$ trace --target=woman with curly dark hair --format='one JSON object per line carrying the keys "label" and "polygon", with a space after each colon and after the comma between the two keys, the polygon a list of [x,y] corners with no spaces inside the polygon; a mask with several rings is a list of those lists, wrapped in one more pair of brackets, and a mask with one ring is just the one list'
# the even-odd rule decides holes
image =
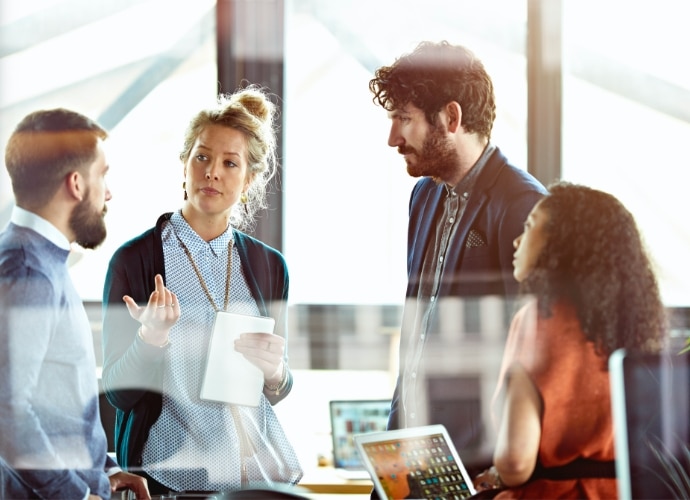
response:
{"label": "woman with curly dark hair", "polygon": [[526,221],[523,233],[515,240],[514,273],[528,301],[516,315],[510,330],[497,392],[502,398],[502,416],[498,418],[498,432],[492,467],[477,477],[475,484],[478,490],[501,488],[496,498],[616,498],[617,494],[614,464],[614,441],[607,359],[615,349],[624,348],[628,351],[656,352],[663,348],[667,331],[665,313],[654,272],[633,217],[627,209],[612,195],[583,186],[560,182],[550,187],[548,196],[536,204]]}

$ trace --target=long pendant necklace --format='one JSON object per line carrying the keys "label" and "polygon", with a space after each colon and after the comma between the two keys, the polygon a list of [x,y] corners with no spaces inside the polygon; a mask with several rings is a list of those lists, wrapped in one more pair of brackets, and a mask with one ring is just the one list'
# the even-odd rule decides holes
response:
{"label": "long pendant necklace", "polygon": [[225,292],[223,310],[217,307],[213,298],[188,248],[180,238],[176,235],[198,278],[203,290],[212,306],[216,312],[221,311],[227,312],[229,301],[229,296],[232,268],[232,250],[233,240],[231,239],[228,244],[228,255]]}

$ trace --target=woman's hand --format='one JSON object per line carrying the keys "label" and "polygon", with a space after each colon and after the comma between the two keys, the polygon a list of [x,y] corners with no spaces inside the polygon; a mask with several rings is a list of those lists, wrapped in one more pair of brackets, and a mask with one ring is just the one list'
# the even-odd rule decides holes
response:
{"label": "woman's hand", "polygon": [[131,297],[126,294],[123,298],[131,317],[141,323],[140,335],[146,343],[159,346],[165,345],[168,341],[169,330],[179,319],[181,312],[176,295],[164,286],[162,276],[158,273],[155,277],[155,289],[145,307],[139,307]]}
{"label": "woman's hand", "polygon": [[264,383],[268,386],[276,386],[281,383],[283,374],[283,360],[285,348],[285,339],[278,335],[267,333],[243,333],[235,342],[235,350],[243,354],[245,358],[262,370],[264,377]]}
{"label": "woman's hand", "polygon": [[493,466],[490,468],[485,470],[476,477],[473,481],[475,488],[478,492],[494,489],[504,488],[505,486],[502,482],[500,477],[495,467]]}

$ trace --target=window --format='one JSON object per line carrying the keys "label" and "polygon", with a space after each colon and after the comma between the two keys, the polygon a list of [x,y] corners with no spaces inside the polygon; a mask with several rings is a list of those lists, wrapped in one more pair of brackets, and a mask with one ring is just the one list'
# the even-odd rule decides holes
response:
{"label": "window", "polygon": [[690,35],[684,22],[690,14],[690,3],[675,1],[648,2],[587,1],[564,3],[564,48],[565,60],[563,106],[563,178],[610,192],[619,198],[634,215],[657,267],[662,295],[666,304],[673,307],[690,305],[690,268],[684,261],[690,249],[690,225],[687,221],[687,185],[681,181],[686,169],[686,141],[690,131],[690,70],[684,62],[684,51],[690,44]]}
{"label": "window", "polygon": [[[292,0],[286,10],[285,86],[284,247],[291,274],[291,300],[297,303],[370,304],[402,304],[406,285],[406,243],[409,194],[416,180],[408,177],[403,159],[387,143],[389,123],[385,110],[373,103],[368,84],[377,66],[390,64],[402,53],[411,51],[420,40],[446,40],[468,46],[482,59],[495,82],[498,108],[493,140],[517,166],[526,168],[526,85],[524,43],[526,13],[524,2],[416,1],[389,0],[337,2],[310,0]],[[477,19],[491,19],[492,23],[476,23]]]}
{"label": "window", "polygon": [[[385,111],[373,103],[368,87],[373,71],[427,39],[466,45],[482,59],[495,84],[498,110],[492,140],[516,166],[527,169],[527,84],[526,69],[527,2],[512,0],[285,0],[285,86],[283,94],[283,207],[271,207],[283,216],[284,252],[291,276],[290,361],[303,375],[292,396],[279,406],[290,421],[295,442],[304,440],[300,429],[319,434],[303,458],[313,460],[312,450],[323,451],[327,423],[325,405],[311,413],[317,422],[304,418],[304,405],[324,403],[312,397],[390,397],[397,368],[398,329],[406,285],[407,202],[415,180],[407,175],[403,159],[387,143],[389,124]],[[181,206],[183,174],[178,155],[186,122],[198,109],[215,99],[217,88],[215,0],[4,0],[0,20],[0,139],[3,146],[18,120],[38,108],[69,107],[96,119],[110,130],[108,180],[113,196],[107,216],[108,238],[98,250],[80,252],[72,271],[77,289],[88,304],[95,331],[99,328],[99,305],[107,264],[116,247],[152,226],[161,213]],[[687,221],[685,141],[690,134],[690,72],[685,53],[690,37],[686,26],[690,5],[682,1],[635,2],[583,0],[563,3],[563,67],[562,178],[612,192],[633,211],[658,267],[662,295],[669,306],[690,306],[690,225]],[[438,359],[439,373],[429,376],[429,395],[442,401],[448,414],[462,411],[487,423],[510,308],[492,298],[445,304],[435,326],[438,335],[425,354]],[[13,199],[5,168],[0,169],[0,228],[8,221]],[[442,400],[449,386],[457,390],[452,400]]]}
{"label": "window", "polygon": [[[216,98],[215,28],[215,0],[178,1],[173,9],[167,0],[129,0],[95,3],[88,0],[37,0],[30,2],[10,0],[2,3],[0,42],[0,135],[3,147],[16,124],[27,114],[37,109],[59,107],[74,109],[100,122],[111,132],[106,142],[111,168],[107,180],[113,195],[107,216],[108,238],[98,250],[80,252],[78,263],[72,267],[74,281],[84,300],[100,301],[108,260],[118,246],[152,226],[161,213],[179,208],[182,197],[183,170],[178,155],[186,122],[204,104]],[[9,217],[13,198],[5,166],[0,171],[0,226],[4,226]],[[165,12],[165,22],[160,22],[161,12]]]}

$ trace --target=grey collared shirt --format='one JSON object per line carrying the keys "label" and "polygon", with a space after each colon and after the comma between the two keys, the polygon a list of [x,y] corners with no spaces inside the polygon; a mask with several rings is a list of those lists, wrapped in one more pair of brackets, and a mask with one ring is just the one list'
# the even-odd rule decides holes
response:
{"label": "grey collared shirt", "polygon": [[415,318],[412,331],[403,331],[401,340],[404,350],[402,386],[401,390],[400,421],[401,427],[411,427],[430,423],[427,411],[425,375],[424,348],[428,337],[433,331],[432,327],[437,300],[437,294],[440,286],[449,245],[458,227],[457,223],[463,216],[477,178],[495,149],[494,145],[489,143],[478,160],[463,179],[454,187],[446,186],[446,196],[443,202],[443,210],[441,216],[437,219],[433,236],[433,244],[427,245],[426,255],[422,267],[418,295],[416,299],[409,299],[404,308],[413,308]]}

